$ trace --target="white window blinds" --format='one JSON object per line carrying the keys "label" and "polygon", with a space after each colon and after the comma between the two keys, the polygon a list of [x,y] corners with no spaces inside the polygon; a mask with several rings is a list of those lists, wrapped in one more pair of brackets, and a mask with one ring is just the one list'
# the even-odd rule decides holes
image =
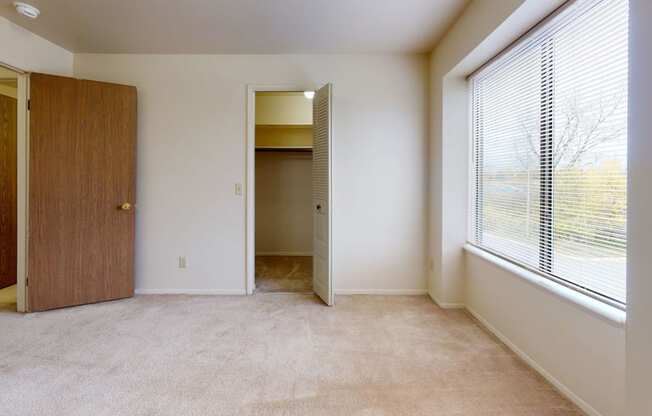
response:
{"label": "white window blinds", "polygon": [[625,305],[626,235],[628,21],[628,4],[626,0],[576,0],[537,27],[523,40],[472,75],[472,122],[473,150],[471,242],[496,254],[534,270],[567,285],[615,304]]}

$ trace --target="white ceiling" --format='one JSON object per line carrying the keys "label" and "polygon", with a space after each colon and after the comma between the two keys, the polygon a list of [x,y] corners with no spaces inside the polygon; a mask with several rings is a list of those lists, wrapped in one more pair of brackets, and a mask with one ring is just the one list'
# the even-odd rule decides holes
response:
{"label": "white ceiling", "polygon": [[39,8],[42,15],[34,21],[16,14],[12,0],[0,0],[0,15],[25,28],[73,52],[82,53],[271,53],[364,53],[387,52],[429,52],[466,5],[469,0],[23,0]]}

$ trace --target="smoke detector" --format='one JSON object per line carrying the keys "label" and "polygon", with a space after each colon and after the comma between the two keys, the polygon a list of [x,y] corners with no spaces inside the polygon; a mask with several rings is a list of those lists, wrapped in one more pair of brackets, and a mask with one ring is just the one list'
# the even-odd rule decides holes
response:
{"label": "smoke detector", "polygon": [[36,19],[40,14],[40,10],[33,6],[29,4],[22,2],[13,2],[17,12],[22,15],[32,19]]}

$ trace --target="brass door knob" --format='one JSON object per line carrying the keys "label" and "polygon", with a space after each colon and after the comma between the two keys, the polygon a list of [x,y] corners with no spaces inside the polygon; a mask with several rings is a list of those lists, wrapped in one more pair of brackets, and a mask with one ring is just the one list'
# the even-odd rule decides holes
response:
{"label": "brass door knob", "polygon": [[131,210],[132,209],[132,205],[130,203],[126,202],[119,206],[120,210],[127,211]]}

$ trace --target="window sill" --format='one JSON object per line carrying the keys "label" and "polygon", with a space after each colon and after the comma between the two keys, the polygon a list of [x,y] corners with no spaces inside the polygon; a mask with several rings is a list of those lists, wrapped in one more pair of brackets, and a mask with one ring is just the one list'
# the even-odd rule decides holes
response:
{"label": "window sill", "polygon": [[514,274],[528,282],[551,293],[559,298],[575,305],[619,328],[624,328],[626,321],[626,312],[622,310],[574,290],[516,265],[477,247],[467,243],[464,246],[465,251],[493,264],[509,272]]}

